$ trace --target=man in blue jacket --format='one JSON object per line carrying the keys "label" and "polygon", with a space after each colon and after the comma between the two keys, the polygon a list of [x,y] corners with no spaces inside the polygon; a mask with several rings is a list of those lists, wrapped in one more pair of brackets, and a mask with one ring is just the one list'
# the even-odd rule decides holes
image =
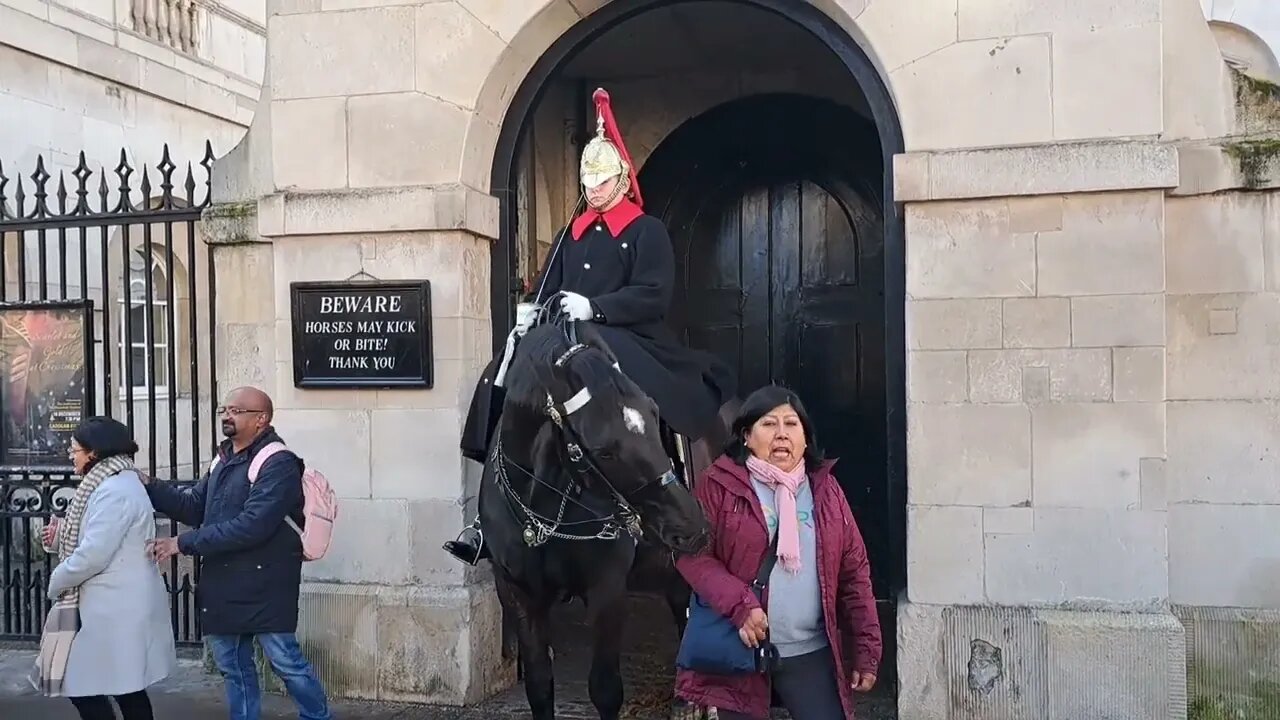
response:
{"label": "man in blue jacket", "polygon": [[303,521],[302,460],[290,452],[280,452],[267,459],[252,486],[248,478],[249,465],[259,449],[280,439],[271,424],[273,412],[272,400],[258,388],[244,387],[232,391],[219,411],[225,441],[219,446],[217,464],[207,476],[190,489],[179,490],[164,482],[148,482],[148,493],[156,510],[194,529],[173,538],[156,539],[152,551],[158,563],[178,553],[201,557],[201,574],[197,595],[202,631],[207,638],[224,681],[231,720],[260,720],[260,691],[253,654],[254,638],[295,702],[302,720],[331,720],[325,691],[296,641],[303,546],[298,533],[284,521],[288,515],[301,527]]}

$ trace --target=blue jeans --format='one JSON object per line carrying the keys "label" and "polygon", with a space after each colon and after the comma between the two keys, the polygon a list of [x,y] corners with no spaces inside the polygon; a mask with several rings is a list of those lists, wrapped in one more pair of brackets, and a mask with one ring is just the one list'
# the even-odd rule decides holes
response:
{"label": "blue jeans", "polygon": [[223,676],[230,720],[260,720],[261,696],[253,650],[253,640],[256,638],[274,672],[282,681],[298,708],[300,720],[332,720],[325,693],[312,667],[303,654],[293,632],[251,635],[207,635],[218,668]]}

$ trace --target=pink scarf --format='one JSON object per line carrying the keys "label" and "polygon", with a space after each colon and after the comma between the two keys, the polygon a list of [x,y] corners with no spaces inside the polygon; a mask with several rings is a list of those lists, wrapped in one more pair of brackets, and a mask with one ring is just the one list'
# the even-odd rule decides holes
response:
{"label": "pink scarf", "polygon": [[778,560],[785,569],[793,574],[798,573],[801,567],[800,545],[796,495],[799,489],[808,479],[803,459],[789,472],[751,455],[747,460],[747,467],[753,478],[774,490],[778,519]]}

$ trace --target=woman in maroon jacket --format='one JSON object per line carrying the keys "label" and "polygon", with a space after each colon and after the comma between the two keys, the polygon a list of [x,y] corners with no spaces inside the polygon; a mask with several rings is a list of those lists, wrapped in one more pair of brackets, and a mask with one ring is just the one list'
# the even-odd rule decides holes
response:
{"label": "woman in maroon jacket", "polygon": [[[770,715],[771,686],[796,720],[842,720],[853,715],[852,691],[868,692],[874,685],[882,650],[881,632],[874,602],[865,547],[841,487],[831,473],[832,461],[824,461],[814,442],[814,432],[799,398],[784,388],[769,385],[748,396],[733,427],[734,440],[696,485],[695,494],[712,526],[713,540],[704,553],[679,558],[677,568],[699,596],[738,627],[741,641],[754,648],[768,637],[781,658],[772,674],[713,675],[682,669],[677,674],[677,696],[700,706],[717,708],[721,720],[764,719]],[[763,608],[750,587],[776,532],[778,558],[765,591]]]}

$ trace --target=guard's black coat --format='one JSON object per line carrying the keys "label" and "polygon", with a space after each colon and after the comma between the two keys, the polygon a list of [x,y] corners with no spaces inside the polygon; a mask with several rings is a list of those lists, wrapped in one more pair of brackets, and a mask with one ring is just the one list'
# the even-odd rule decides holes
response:
{"label": "guard's black coat", "polygon": [[[577,240],[563,230],[560,251],[552,255],[534,288],[544,284],[541,299],[561,291],[574,292],[591,299],[600,333],[618,359],[620,367],[657,405],[662,420],[691,441],[698,440],[716,424],[718,409],[736,393],[736,379],[729,368],[709,354],[684,347],[664,321],[674,289],[675,267],[671,240],[660,219],[643,214],[614,237],[604,222],[596,222]],[[463,455],[483,462],[501,406],[501,391],[495,393],[492,384],[501,360],[499,356],[487,367],[476,390],[462,438]]]}

